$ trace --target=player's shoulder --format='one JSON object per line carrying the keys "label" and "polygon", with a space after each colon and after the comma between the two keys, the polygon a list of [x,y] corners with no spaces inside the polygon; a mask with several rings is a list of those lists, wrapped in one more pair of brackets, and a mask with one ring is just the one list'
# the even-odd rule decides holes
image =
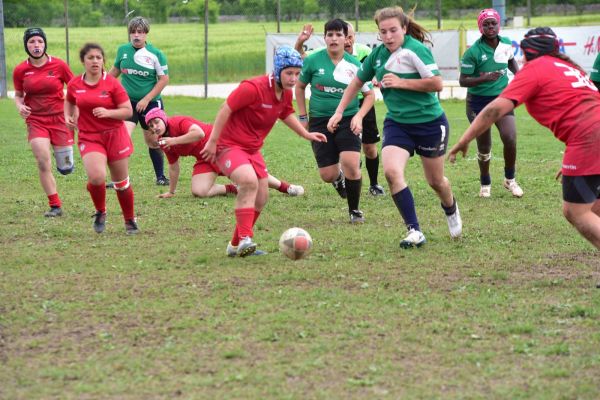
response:
{"label": "player's shoulder", "polygon": [[28,60],[24,60],[16,66],[15,67],[13,71],[13,74],[23,73],[23,72],[29,68],[30,68],[30,64],[29,64]]}
{"label": "player's shoulder", "polygon": [[498,35],[498,38],[501,43],[507,44],[512,46],[512,40],[510,38],[503,36]]}
{"label": "player's shoulder", "polygon": [[359,66],[361,65],[361,62],[355,56],[345,52],[344,55],[344,60],[354,65]]}
{"label": "player's shoulder", "polygon": [[160,49],[156,47],[152,44],[148,42],[147,42],[145,46],[145,49],[149,52],[155,55],[159,56],[164,56],[164,54]]}

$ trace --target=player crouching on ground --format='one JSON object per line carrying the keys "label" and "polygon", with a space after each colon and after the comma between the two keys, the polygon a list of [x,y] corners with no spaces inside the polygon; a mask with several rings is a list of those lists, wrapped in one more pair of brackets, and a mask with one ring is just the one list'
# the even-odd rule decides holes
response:
{"label": "player crouching on ground", "polygon": [[[178,116],[168,117],[163,109],[155,108],[146,113],[145,120],[153,136],[152,140],[156,141],[167,157],[169,164],[169,191],[158,195],[159,198],[169,198],[175,196],[180,172],[179,157],[186,156],[193,156],[197,160],[193,168],[191,187],[192,195],[202,198],[238,193],[237,187],[233,184],[215,184],[216,176],[221,175],[217,166],[202,159],[200,152],[204,147],[213,129],[212,125],[204,123],[188,116]],[[292,196],[301,196],[304,192],[303,186],[293,185],[269,175],[268,179],[269,187]]]}

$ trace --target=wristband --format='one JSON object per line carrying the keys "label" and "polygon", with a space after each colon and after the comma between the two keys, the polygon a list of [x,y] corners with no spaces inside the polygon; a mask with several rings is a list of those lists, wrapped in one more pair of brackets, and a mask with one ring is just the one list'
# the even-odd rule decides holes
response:
{"label": "wristband", "polygon": [[298,115],[298,120],[301,122],[308,122],[308,117],[305,113],[304,115]]}

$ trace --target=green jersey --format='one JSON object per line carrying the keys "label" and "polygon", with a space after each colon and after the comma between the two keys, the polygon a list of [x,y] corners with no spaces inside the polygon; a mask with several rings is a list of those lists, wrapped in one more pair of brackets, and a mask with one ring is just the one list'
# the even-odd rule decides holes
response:
{"label": "green jersey", "polygon": [[[114,65],[122,74],[121,82],[132,101],[139,101],[154,88],[159,76],[168,75],[167,59],[163,53],[147,42],[144,48],[136,49],[130,42],[119,47]],[[151,100],[154,101],[160,99],[161,95],[159,94]]]}
{"label": "green jersey", "polygon": [[[440,74],[431,52],[424,44],[408,35],[405,35],[404,44],[392,54],[384,45],[378,45],[364,61],[357,75],[362,82],[369,82],[375,76],[380,83],[385,74],[392,73],[403,79],[426,79]],[[382,87],[381,92],[388,111],[385,117],[391,119],[398,123],[409,124],[415,124],[429,122],[441,116],[443,112],[435,92],[420,92],[402,89],[386,88]]]}
{"label": "green jersey", "polygon": [[590,76],[590,79],[595,82],[600,82],[600,53],[599,53],[596,58],[594,63],[592,69]]}
{"label": "green jersey", "polygon": [[494,49],[487,44],[483,38],[478,39],[463,55],[461,65],[461,73],[467,75],[480,76],[480,73],[487,73],[500,71],[503,75],[498,79],[494,81],[485,82],[467,89],[468,93],[481,96],[498,96],[508,84],[507,68],[509,60],[514,58],[511,40],[504,37],[498,36],[499,41],[498,46]]}
{"label": "green jersey", "polygon": [[[355,43],[353,46],[353,51],[351,55],[355,57],[361,64],[371,52],[371,48],[363,44],[359,43]],[[327,49],[324,47],[322,48],[314,49],[306,52],[307,56],[312,54],[318,51],[322,51]],[[362,92],[358,92],[358,98],[359,100],[364,97]]]}
{"label": "green jersey", "polygon": [[[328,52],[326,51],[317,51],[305,58],[303,67],[299,79],[307,85],[311,84],[310,110],[309,113],[310,117],[329,117],[333,115],[348,85],[356,75],[357,70],[360,66],[360,62],[353,56],[345,52],[342,59],[335,65],[330,58]],[[353,116],[358,110],[358,98],[354,98],[344,112],[343,116]],[[363,86],[362,91],[370,91],[369,83]]]}

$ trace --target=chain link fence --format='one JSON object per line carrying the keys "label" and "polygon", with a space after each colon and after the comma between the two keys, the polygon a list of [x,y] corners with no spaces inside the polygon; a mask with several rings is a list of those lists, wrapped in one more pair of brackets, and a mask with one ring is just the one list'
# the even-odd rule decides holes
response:
{"label": "chain link fence", "polygon": [[[4,18],[2,52],[5,57],[6,68],[0,67],[6,78],[6,83],[2,83],[4,91],[12,89],[12,72],[15,66],[26,58],[22,37],[25,27],[37,26],[44,28],[48,38],[48,54],[67,60],[75,73],[82,72],[78,51],[84,43],[91,41],[101,44],[105,49],[107,70],[112,65],[118,46],[128,41],[126,25],[129,19],[135,16],[144,16],[150,20],[152,26],[147,40],[163,51],[168,59],[171,85],[235,82],[247,77],[265,73],[265,37],[267,33],[298,33],[306,22],[314,23],[316,35],[320,35],[323,23],[334,16],[354,23],[356,31],[373,32],[377,29],[372,19],[375,10],[382,7],[400,5],[406,10],[413,8],[415,3],[381,0],[61,0],[46,1],[30,0],[0,0]],[[450,3],[439,0],[422,0],[415,9],[415,19],[430,29],[457,28],[461,23],[472,28],[476,27],[476,15],[480,9],[492,6],[491,1],[474,1],[462,0]],[[600,11],[600,4],[587,0],[551,5],[539,0],[529,6],[531,0],[507,3],[506,14],[509,20],[516,15],[530,16],[540,13],[562,15],[584,15]]]}

